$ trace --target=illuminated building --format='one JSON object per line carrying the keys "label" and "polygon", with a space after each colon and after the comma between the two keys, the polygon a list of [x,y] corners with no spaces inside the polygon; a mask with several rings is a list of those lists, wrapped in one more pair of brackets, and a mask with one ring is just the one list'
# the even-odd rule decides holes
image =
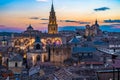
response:
{"label": "illuminated building", "polygon": [[[70,58],[70,49],[65,46],[62,45],[66,45],[67,41],[66,37],[60,34],[58,34],[58,25],[57,25],[55,13],[53,3],[52,4],[49,20],[48,29],[48,33],[42,33],[41,31],[35,30],[34,29],[31,25],[28,26],[26,30],[27,31],[25,31],[18,35],[14,35],[14,36],[11,41],[11,46],[25,51],[27,54],[28,55],[24,57],[27,57],[28,63],[28,64],[32,66],[33,65],[35,65],[40,62],[44,62],[49,61],[55,63],[60,62],[58,63],[62,63],[68,58]],[[50,52],[47,47],[48,47],[48,44],[50,48]],[[55,52],[52,50],[55,49]],[[59,54],[58,56],[58,52],[60,52]],[[61,59],[62,56],[62,61]],[[50,47],[51,46],[53,47]],[[53,57],[54,56],[56,57]]]}
{"label": "illuminated building", "polygon": [[52,2],[51,10],[49,18],[48,30],[48,34],[57,34],[58,32],[58,26],[56,21],[56,17],[53,4]]}
{"label": "illuminated building", "polygon": [[43,33],[41,31],[35,30],[34,29],[31,24],[27,27],[26,31],[25,31],[21,34],[23,34],[27,36],[33,36]]}
{"label": "illuminated building", "polygon": [[42,48],[44,47],[41,45],[43,45],[41,41],[40,37],[36,37],[34,44],[34,45],[33,49],[29,49],[29,51],[27,53],[27,60],[29,61],[28,64],[28,65],[33,64],[31,65],[35,65],[39,62],[44,62],[48,60],[48,54],[46,50]]}
{"label": "illuminated building", "polygon": [[5,36],[4,38],[3,36],[2,43],[1,45],[4,47],[8,45],[8,41]]}
{"label": "illuminated building", "polygon": [[96,36],[100,34],[101,34],[101,30],[99,29],[99,25],[97,20],[96,20],[94,25],[90,26],[91,25],[86,25],[85,34],[86,38],[88,36]]}

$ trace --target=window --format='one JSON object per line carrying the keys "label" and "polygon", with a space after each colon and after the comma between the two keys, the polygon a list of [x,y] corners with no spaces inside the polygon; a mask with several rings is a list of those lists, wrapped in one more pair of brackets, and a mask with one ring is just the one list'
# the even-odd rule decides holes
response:
{"label": "window", "polygon": [[40,48],[40,44],[37,44],[36,47],[37,50],[41,49]]}
{"label": "window", "polygon": [[37,55],[37,61],[40,61],[40,55]]}
{"label": "window", "polygon": [[15,64],[15,67],[18,67],[17,61]]}

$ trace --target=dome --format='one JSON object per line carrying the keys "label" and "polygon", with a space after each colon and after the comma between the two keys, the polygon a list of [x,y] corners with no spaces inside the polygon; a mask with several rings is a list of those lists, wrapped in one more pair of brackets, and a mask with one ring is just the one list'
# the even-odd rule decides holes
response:
{"label": "dome", "polygon": [[27,30],[33,30],[33,26],[32,28],[31,23],[27,28]]}
{"label": "dome", "polygon": [[69,43],[77,44],[80,43],[79,39],[76,38],[76,36],[70,40]]}

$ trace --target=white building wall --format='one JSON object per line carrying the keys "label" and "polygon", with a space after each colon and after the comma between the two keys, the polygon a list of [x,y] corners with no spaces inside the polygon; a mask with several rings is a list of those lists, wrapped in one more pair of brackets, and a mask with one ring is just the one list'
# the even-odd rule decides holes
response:
{"label": "white building wall", "polygon": [[19,62],[11,61],[9,63],[8,61],[8,66],[11,67],[15,67],[15,63],[17,63],[17,67],[22,67],[22,61]]}

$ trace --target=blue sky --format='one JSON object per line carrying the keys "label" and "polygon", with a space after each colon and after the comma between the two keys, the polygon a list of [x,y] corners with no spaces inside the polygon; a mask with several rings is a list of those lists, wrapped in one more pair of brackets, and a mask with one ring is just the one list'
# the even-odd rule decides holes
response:
{"label": "blue sky", "polygon": [[[47,26],[48,21],[46,20],[40,20],[41,18],[45,18],[48,19],[51,6],[52,1],[51,0],[0,0],[0,29],[4,29],[8,28],[15,29],[25,30],[28,25],[31,24],[32,24],[35,29],[44,30],[48,27]],[[104,22],[104,20],[110,20],[108,19],[115,20],[120,20],[120,9],[119,4],[120,6],[120,0],[55,0],[53,1],[54,3],[55,10],[56,12],[57,20],[73,20],[79,22],[88,22],[92,25],[97,18],[99,22],[102,25],[120,24],[118,23],[120,22],[116,23],[109,23],[109,24]],[[58,22],[58,25],[63,27],[64,26],[83,26],[83,24],[76,23],[70,22]],[[29,19],[32,17],[38,17],[39,19]],[[94,10],[97,9],[97,11]],[[118,29],[119,25],[117,27]],[[42,24],[45,23],[47,24]],[[85,23],[84,25],[86,25]]]}

